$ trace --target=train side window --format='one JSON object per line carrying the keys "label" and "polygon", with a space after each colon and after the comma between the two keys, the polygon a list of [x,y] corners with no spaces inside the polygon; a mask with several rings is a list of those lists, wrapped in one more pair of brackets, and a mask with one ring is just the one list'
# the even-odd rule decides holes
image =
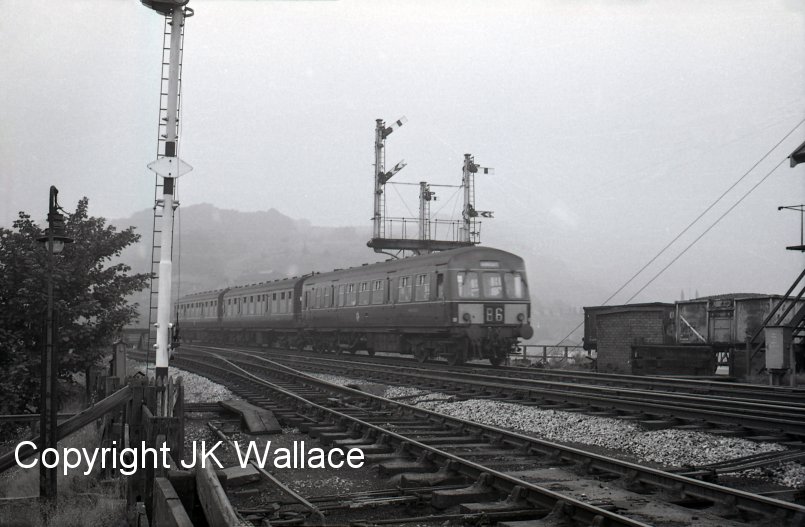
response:
{"label": "train side window", "polygon": [[347,306],[355,306],[357,303],[357,296],[355,286],[356,284],[352,283],[347,285]]}
{"label": "train side window", "polygon": [[382,280],[375,280],[373,283],[371,302],[373,304],[383,304],[383,294],[384,292],[382,286]]}
{"label": "train side window", "polygon": [[341,307],[345,305],[345,286],[346,285],[342,284],[338,286],[338,296],[337,303],[338,307]]}
{"label": "train side window", "polygon": [[467,272],[461,271],[456,273],[456,278],[458,297],[463,298],[480,298],[480,290],[478,276],[478,272]]}
{"label": "train side window", "polygon": [[443,273],[437,273],[436,278],[436,287],[437,299],[440,300],[444,299],[444,277]]}
{"label": "train side window", "polygon": [[332,307],[332,290],[333,286],[329,285],[331,286],[327,286],[324,288],[323,299],[323,303],[324,307]]}
{"label": "train side window", "polygon": [[426,301],[430,299],[430,287],[429,276],[425,274],[416,275],[415,292],[414,296],[416,301]]}
{"label": "train side window", "polygon": [[485,298],[503,298],[503,285],[500,274],[496,272],[482,272],[483,284],[483,294]]}
{"label": "train side window", "polygon": [[361,305],[369,305],[371,298],[371,291],[369,286],[369,282],[361,282],[359,285],[359,292],[358,303]]}
{"label": "train side window", "polygon": [[405,276],[403,277],[399,277],[398,282],[398,302],[411,302],[411,289],[412,291],[411,276]]}
{"label": "train side window", "polygon": [[524,291],[522,277],[520,273],[513,272],[515,273],[504,273],[504,282],[506,293],[508,298],[519,299],[524,297]]}

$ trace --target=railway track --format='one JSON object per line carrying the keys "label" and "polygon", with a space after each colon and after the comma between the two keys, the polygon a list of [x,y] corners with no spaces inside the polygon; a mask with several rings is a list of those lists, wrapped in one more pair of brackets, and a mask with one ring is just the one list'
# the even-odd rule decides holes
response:
{"label": "railway track", "polygon": [[[805,507],[673,474],[492,427],[450,417],[315,379],[272,360],[252,357],[228,358],[210,351],[186,350],[175,364],[220,382],[251,402],[274,410],[281,421],[300,427],[327,445],[361,448],[382,475],[398,477],[399,486],[432,487],[430,506],[438,511],[459,508],[462,513],[487,512],[500,519],[509,513],[531,511],[531,518],[551,517],[578,525],[739,525],[744,521],[756,525],[798,525],[805,521]],[[570,478],[557,477],[557,473],[570,474]]]}
{"label": "railway track", "polygon": [[499,377],[496,370],[471,371],[428,367],[414,363],[391,363],[327,357],[304,352],[283,352],[246,350],[232,348],[188,347],[187,349],[205,349],[224,354],[233,354],[241,359],[257,360],[265,354],[284,364],[308,371],[335,374],[391,384],[402,384],[469,398],[490,398],[535,405],[544,408],[583,411],[594,415],[637,420],[647,428],[680,428],[700,430],[722,435],[740,436],[759,441],[775,441],[799,449],[805,440],[805,401],[792,402],[789,398],[783,403],[771,401],[752,391],[735,396],[619,387],[516,377]]}
{"label": "railway track", "polygon": [[[493,367],[470,363],[458,366],[451,366],[441,361],[430,361],[418,364],[415,359],[397,355],[372,356],[364,355],[333,354],[325,355],[337,360],[347,360],[359,363],[387,365],[420,365],[417,367],[443,371],[471,373],[494,376],[504,378],[542,380],[562,383],[592,385],[653,391],[744,398],[773,403],[805,404],[805,388],[751,384],[714,380],[705,380],[673,377],[645,376],[565,370],[556,370],[507,366]],[[308,351],[239,347],[256,351],[311,356]]]}

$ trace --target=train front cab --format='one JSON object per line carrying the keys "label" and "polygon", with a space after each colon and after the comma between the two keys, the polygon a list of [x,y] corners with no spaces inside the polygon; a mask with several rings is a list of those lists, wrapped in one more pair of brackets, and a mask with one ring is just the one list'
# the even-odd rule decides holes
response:
{"label": "train front cab", "polygon": [[530,322],[530,302],[523,260],[515,255],[501,251],[489,249],[488,251],[476,251],[466,258],[455,258],[449,263],[448,277],[452,331],[458,345],[452,362],[477,359],[488,359],[494,366],[503,363],[509,353],[516,350],[518,338],[528,339],[534,335]]}

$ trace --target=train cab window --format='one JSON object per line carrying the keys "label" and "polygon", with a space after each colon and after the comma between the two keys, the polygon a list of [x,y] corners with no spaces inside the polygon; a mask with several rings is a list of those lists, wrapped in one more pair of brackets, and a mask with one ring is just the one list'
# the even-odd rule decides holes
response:
{"label": "train cab window", "polygon": [[438,300],[444,300],[444,277],[443,273],[437,273],[436,290]]}
{"label": "train cab window", "polygon": [[507,297],[513,299],[519,299],[524,298],[524,288],[521,273],[504,273],[504,281]]}
{"label": "train cab window", "polygon": [[429,275],[425,274],[416,275],[416,279],[414,297],[416,301],[426,301],[430,299],[430,279]]}
{"label": "train cab window", "polygon": [[382,280],[374,280],[371,297],[371,304],[382,304],[384,299],[383,282]]}
{"label": "train cab window", "polygon": [[369,286],[369,282],[363,282],[359,284],[359,292],[358,301],[359,305],[369,305],[371,298],[371,291]]}
{"label": "train cab window", "polygon": [[483,284],[483,296],[486,298],[503,298],[503,283],[500,274],[496,272],[482,272]]}
{"label": "train cab window", "polygon": [[399,277],[398,282],[398,302],[411,302],[411,294],[412,290],[411,277],[407,276]]}
{"label": "train cab window", "polygon": [[478,272],[467,272],[461,271],[456,273],[456,280],[458,297],[463,298],[480,298],[480,290],[478,276]]}

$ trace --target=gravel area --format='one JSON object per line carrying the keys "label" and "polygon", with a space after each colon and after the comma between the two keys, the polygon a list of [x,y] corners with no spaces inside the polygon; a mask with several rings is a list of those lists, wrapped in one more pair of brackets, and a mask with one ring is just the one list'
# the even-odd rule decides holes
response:
{"label": "gravel area", "polygon": [[357,384],[366,383],[366,380],[357,379],[334,375],[309,372],[302,372],[311,377],[333,384],[343,386],[350,384]]}
{"label": "gravel area", "polygon": [[[670,429],[647,431],[636,423],[617,419],[583,415],[579,413],[540,409],[515,403],[475,399],[458,401],[446,394],[425,391],[414,387],[387,386],[384,397],[462,419],[518,431],[528,435],[562,443],[578,444],[622,452],[641,461],[668,467],[694,467],[761,453],[786,450],[784,446],[774,443],[761,443],[733,437],[724,437],[701,432]],[[788,487],[805,487],[805,466],[799,463],[790,462],[773,467],[743,471],[739,475],[743,477],[763,479]],[[364,380],[325,374],[307,373],[312,376],[338,385],[361,384]]]}
{"label": "gravel area", "polygon": [[769,480],[780,485],[793,488],[801,488],[805,487],[805,466],[799,463],[793,462],[789,462],[773,467],[769,467],[746,470],[738,473],[731,473],[726,475],[737,475],[748,478],[757,479]]}
{"label": "gravel area", "polygon": [[[184,386],[185,398],[185,402],[193,403],[198,402],[215,402],[221,400],[238,398],[232,392],[225,387],[210,380],[205,377],[169,366],[169,375],[174,376],[181,376]],[[133,374],[138,371],[145,374],[145,363],[137,361],[127,360],[127,367],[129,374]]]}

